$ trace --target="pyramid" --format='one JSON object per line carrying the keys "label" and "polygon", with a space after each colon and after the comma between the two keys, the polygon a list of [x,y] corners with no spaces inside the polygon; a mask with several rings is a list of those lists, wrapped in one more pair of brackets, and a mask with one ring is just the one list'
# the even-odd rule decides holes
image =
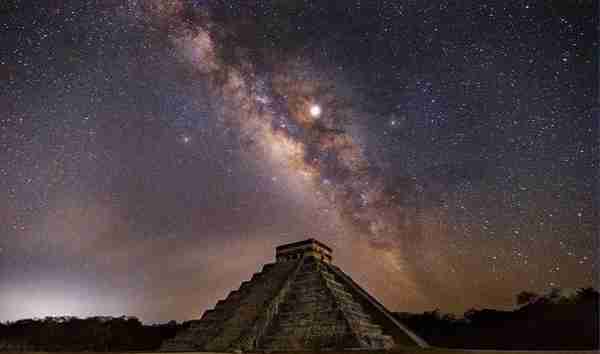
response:
{"label": "pyramid", "polygon": [[200,320],[192,321],[190,326],[162,344],[161,352],[194,351],[230,352],[235,350],[248,351],[273,351],[355,349],[387,349],[397,346],[414,346],[427,347],[427,343],[393,317],[386,308],[357,284],[338,267],[332,264],[332,249],[313,238],[276,247],[276,262],[264,265],[261,271],[242,283],[239,289],[231,292],[226,299],[218,301],[214,309],[205,311]]}

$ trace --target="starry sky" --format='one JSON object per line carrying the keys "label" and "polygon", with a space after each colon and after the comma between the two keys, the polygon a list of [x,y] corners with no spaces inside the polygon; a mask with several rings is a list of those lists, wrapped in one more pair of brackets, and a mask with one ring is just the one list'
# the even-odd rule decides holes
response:
{"label": "starry sky", "polygon": [[0,321],[51,315],[134,315],[146,322],[194,319],[274,258],[274,246],[314,236],[334,248],[333,261],[394,311],[440,310],[459,314],[472,307],[512,308],[515,293],[596,285],[598,265],[598,114],[598,73],[597,2],[589,0],[510,1],[260,0],[13,0],[0,4]]}

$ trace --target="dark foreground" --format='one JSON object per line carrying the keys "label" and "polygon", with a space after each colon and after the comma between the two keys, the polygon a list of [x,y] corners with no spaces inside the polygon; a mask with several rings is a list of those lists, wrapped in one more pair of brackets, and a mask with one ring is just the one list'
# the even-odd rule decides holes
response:
{"label": "dark foreground", "polygon": [[[552,296],[540,297],[512,311],[474,310],[467,312],[463,318],[457,318],[434,311],[421,314],[395,314],[398,318],[422,337],[433,347],[454,349],[430,349],[436,353],[493,353],[497,352],[528,353],[532,351],[547,353],[598,353],[600,331],[599,322],[600,293],[590,288],[580,290],[574,298],[564,298]],[[98,352],[131,353],[156,352],[162,342],[175,336],[178,331],[184,330],[190,325],[190,321],[182,323],[171,322],[157,325],[144,325],[136,317],[94,317],[83,319],[72,317],[50,317],[43,319],[27,319],[9,323],[0,323],[0,352],[41,353],[45,351],[67,353],[93,353]],[[406,349],[397,353],[424,352],[430,351]]]}
{"label": "dark foreground", "polygon": [[[368,354],[443,354],[518,354],[596,354],[600,353],[598,350],[578,351],[575,350],[571,351],[515,351],[488,350],[462,350],[454,349],[433,348],[429,349],[417,349],[411,350],[407,349],[399,351],[361,351],[361,353]],[[108,352],[111,354],[155,354],[158,352]],[[61,352],[61,354],[107,354],[107,352],[86,352]],[[55,352],[31,351],[29,352],[14,352],[21,354],[57,354]],[[332,351],[325,353],[332,354],[356,354],[356,351],[342,352]],[[177,354],[190,354],[194,353],[213,354],[220,354],[222,353],[202,352],[183,352]],[[311,354],[311,352],[286,352],[286,354]],[[316,353],[324,353],[322,352],[313,352]]]}

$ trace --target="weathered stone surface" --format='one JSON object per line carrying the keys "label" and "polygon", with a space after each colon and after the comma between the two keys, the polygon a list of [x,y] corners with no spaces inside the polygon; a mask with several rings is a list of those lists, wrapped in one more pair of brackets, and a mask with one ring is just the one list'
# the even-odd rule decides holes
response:
{"label": "weathered stone surface", "polygon": [[162,346],[162,351],[264,351],[347,349],[387,349],[397,344],[427,346],[427,344],[405,327],[396,321],[386,309],[338,268],[331,264],[331,249],[318,241],[312,239],[300,242],[276,247],[276,263],[265,265],[260,273],[254,274],[250,281],[243,282],[239,289],[231,292],[227,298],[218,302],[213,310],[206,311],[201,319]]}
{"label": "weathered stone surface", "polygon": [[260,312],[266,300],[274,296],[282,282],[286,280],[289,273],[293,266],[291,262],[276,264],[266,265],[261,272],[253,276],[251,281],[244,282],[239,290],[231,292],[226,299],[218,302],[214,309],[205,311],[201,319],[187,330],[180,333],[174,338],[165,342],[161,347],[161,351],[191,351],[195,350],[216,351],[226,351],[229,347],[230,342],[236,339],[244,328],[250,325]]}

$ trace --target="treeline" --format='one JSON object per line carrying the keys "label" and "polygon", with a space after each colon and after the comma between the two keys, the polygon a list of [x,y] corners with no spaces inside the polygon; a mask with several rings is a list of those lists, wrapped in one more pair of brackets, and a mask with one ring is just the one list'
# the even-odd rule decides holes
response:
{"label": "treeline", "polygon": [[[597,349],[599,345],[599,311],[600,293],[592,288],[583,288],[571,295],[565,295],[557,288],[542,296],[531,292],[523,292],[517,295],[518,308],[512,311],[501,311],[489,309],[470,309],[460,319],[451,314],[443,314],[438,310],[418,314],[400,313],[394,314],[433,346],[452,348],[523,350],[527,349],[548,350],[556,349],[571,350]],[[0,323],[0,351],[150,351],[158,349],[164,340],[174,337],[177,332],[188,327],[192,321],[179,324],[174,321],[162,324],[144,325],[136,317],[102,317],[98,316],[83,319],[75,317],[47,317],[43,319],[27,319],[6,323]]]}
{"label": "treeline", "polygon": [[163,324],[144,325],[136,317],[104,317],[99,316],[82,319],[75,317],[47,317],[43,319],[25,319],[14,322],[0,323],[0,351],[138,351],[153,350],[158,349],[163,340],[173,337],[178,330],[185,327],[188,323],[178,324],[174,321]]}
{"label": "treeline", "polygon": [[460,319],[452,314],[443,314],[438,310],[418,314],[396,313],[397,317],[432,345],[439,347],[477,349],[532,350],[581,350],[598,349],[600,332],[599,323],[600,314],[599,309],[600,293],[592,288],[582,288],[570,295],[564,295],[560,289],[554,289],[543,296],[532,292],[523,292],[517,295],[516,300],[518,307],[512,311],[503,311],[488,309],[470,309]]}

